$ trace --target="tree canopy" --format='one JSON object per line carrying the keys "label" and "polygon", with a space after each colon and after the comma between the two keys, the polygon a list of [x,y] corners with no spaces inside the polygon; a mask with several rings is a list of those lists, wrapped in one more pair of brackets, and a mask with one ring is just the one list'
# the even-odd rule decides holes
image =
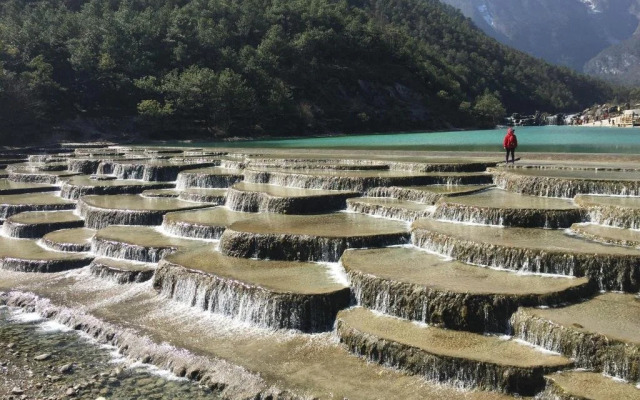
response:
{"label": "tree canopy", "polygon": [[504,112],[563,111],[574,110],[613,97],[613,89],[602,83],[511,50],[482,34],[473,24],[454,9],[433,0],[19,0],[0,2],[0,137],[9,138],[17,131],[46,131],[76,118],[127,121],[128,129],[147,130],[150,136],[186,137],[194,133],[213,135],[300,135],[323,132],[355,132],[481,126],[491,124]]}

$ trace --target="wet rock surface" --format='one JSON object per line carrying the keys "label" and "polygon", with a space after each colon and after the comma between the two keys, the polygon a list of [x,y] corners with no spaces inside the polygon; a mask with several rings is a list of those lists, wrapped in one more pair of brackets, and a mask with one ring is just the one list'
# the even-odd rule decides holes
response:
{"label": "wet rock surface", "polygon": [[566,228],[585,219],[583,211],[576,207],[571,201],[565,200],[523,195],[507,192],[500,189],[489,189],[476,193],[449,198],[445,198],[438,201],[433,218],[469,223],[521,227],[534,227],[553,229]]}
{"label": "wet rock surface", "polygon": [[166,232],[173,235],[190,238],[207,239],[219,239],[226,228],[234,222],[254,217],[250,214],[240,212],[232,211],[225,207],[215,207],[189,211],[167,213],[163,218],[162,229]]}
{"label": "wet rock surface", "polygon": [[556,274],[590,278],[603,290],[637,291],[640,286],[640,251],[630,248],[607,246],[568,235],[561,231],[553,230],[514,228],[502,228],[457,224],[426,219],[422,219],[413,223],[412,240],[414,245],[469,263],[526,272]]}
{"label": "wet rock surface", "polygon": [[30,212],[24,212],[8,217],[2,227],[2,232],[8,236],[18,238],[39,238],[51,232],[62,229],[80,228],[84,226],[84,220],[72,211],[34,211]]}
{"label": "wet rock surface", "polygon": [[[4,399],[66,399],[70,398],[89,399],[107,398],[114,399],[174,399],[178,398],[211,399],[219,398],[210,390],[193,384],[185,380],[169,380],[153,373],[143,366],[130,366],[120,363],[114,365],[112,351],[92,344],[89,339],[80,337],[76,332],[61,325],[57,325],[32,315],[17,314],[3,306],[0,310],[0,347],[2,354],[0,361],[0,392]],[[49,357],[36,360],[43,353]]]}
{"label": "wet rock surface", "polygon": [[416,249],[400,248],[371,250],[347,250],[340,260],[349,277],[357,303],[370,309],[402,318],[457,329],[479,332],[492,332],[505,333],[509,328],[508,318],[521,306],[557,306],[576,299],[589,297],[595,293],[597,288],[585,278],[577,279],[547,277],[530,275],[522,276],[512,272],[494,270],[451,261]]}
{"label": "wet rock surface", "polygon": [[521,309],[511,317],[511,321],[515,336],[534,344],[573,357],[579,367],[599,370],[607,374],[633,382],[640,380],[640,303],[634,295],[612,293],[608,293],[578,304],[556,309]]}
{"label": "wet rock surface", "polygon": [[[570,156],[559,161],[548,155],[508,168],[496,168],[491,156],[470,153],[457,158],[444,153],[416,153],[263,149],[223,151],[215,149],[141,146],[100,147],[70,145],[68,149],[6,158],[6,179],[0,178],[0,220],[5,220],[0,241],[0,301],[58,322],[118,348],[126,360],[149,363],[200,384],[228,399],[395,398],[508,399],[513,394],[551,398],[580,398],[580,379],[573,366],[591,369],[593,395],[616,389],[602,374],[638,381],[635,296],[618,293],[598,294],[598,290],[637,292],[640,288],[640,267],[635,213],[640,204],[635,196],[640,157],[627,156],[618,167],[617,159]],[[84,382],[62,385],[49,398],[199,398],[167,391],[158,393],[142,379],[124,396],[114,392],[85,392]],[[58,359],[58,352],[44,348],[20,356],[30,370]],[[85,365],[78,361],[61,359],[48,374],[60,378],[76,376]],[[31,387],[18,380],[5,384],[8,396],[32,398]],[[107,384],[117,388],[130,378],[123,370],[106,378]],[[570,378],[561,382],[556,369]],[[507,190],[491,188],[492,180]]]}
{"label": "wet rock surface", "polygon": [[478,335],[465,332],[449,331],[433,327],[415,325],[410,322],[378,315],[359,307],[338,313],[337,331],[341,341],[354,352],[373,361],[404,369],[434,381],[452,381],[463,387],[514,392],[529,396],[544,387],[544,374],[572,366],[572,362],[568,359],[560,356],[541,353],[529,347],[496,337]]}
{"label": "wet rock surface", "polygon": [[225,205],[232,210],[246,212],[270,212],[284,214],[320,214],[345,209],[347,199],[359,196],[358,192],[320,190],[291,188],[266,184],[254,184],[242,182],[234,185],[229,189]]}
{"label": "wet rock surface", "polygon": [[223,233],[220,240],[220,251],[224,254],[236,257],[299,261],[314,261],[337,262],[346,248],[381,247],[408,243],[409,235],[406,225],[400,222],[374,218],[358,214],[344,213],[334,213],[311,216],[301,216],[273,214],[260,214],[249,220],[244,220],[233,223]]}
{"label": "wet rock surface", "polygon": [[587,371],[567,371],[548,375],[545,378],[547,382],[547,386],[545,390],[539,397],[543,399],[573,400],[578,399],[605,400],[613,399],[628,400],[632,400],[640,398],[640,389],[628,383],[623,382],[595,373]]}
{"label": "wet rock surface", "polygon": [[208,311],[227,315],[233,318],[272,328],[296,329],[308,332],[328,330],[332,325],[338,310],[347,307],[350,301],[349,289],[345,286],[332,281],[326,268],[318,264],[249,260],[224,256],[213,250],[208,246],[198,249],[174,254],[165,258],[161,263],[153,282],[154,288],[163,295]]}

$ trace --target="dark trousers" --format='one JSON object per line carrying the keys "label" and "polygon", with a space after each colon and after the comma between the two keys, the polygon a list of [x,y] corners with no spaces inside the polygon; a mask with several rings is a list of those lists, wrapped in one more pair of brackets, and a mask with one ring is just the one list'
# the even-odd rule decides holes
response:
{"label": "dark trousers", "polygon": [[506,163],[510,162],[509,161],[509,154],[511,154],[511,159],[513,164],[515,161],[515,148],[513,149],[506,149]]}

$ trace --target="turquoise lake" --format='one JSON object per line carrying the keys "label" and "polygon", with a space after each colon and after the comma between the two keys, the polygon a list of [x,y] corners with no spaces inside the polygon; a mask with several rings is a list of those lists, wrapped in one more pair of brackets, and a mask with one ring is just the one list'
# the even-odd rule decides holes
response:
{"label": "turquoise lake", "polygon": [[[190,146],[241,147],[300,148],[340,148],[414,150],[455,151],[502,151],[502,141],[507,129],[490,130],[412,133],[376,134],[310,138],[262,140],[249,141],[189,143]],[[516,127],[516,133],[519,144],[517,151],[522,152],[594,153],[640,153],[640,128],[613,128],[558,126],[544,126],[542,127]]]}

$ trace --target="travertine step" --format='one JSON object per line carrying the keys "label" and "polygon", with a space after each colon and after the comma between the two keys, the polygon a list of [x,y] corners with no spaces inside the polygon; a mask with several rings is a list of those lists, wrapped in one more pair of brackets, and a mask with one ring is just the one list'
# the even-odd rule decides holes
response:
{"label": "travertine step", "polygon": [[493,170],[494,182],[500,188],[519,193],[538,196],[571,198],[579,194],[591,194],[633,196],[640,196],[640,171],[600,171],[596,169],[571,170],[567,169],[533,169],[511,168],[498,168]]}
{"label": "travertine step", "polygon": [[83,267],[89,264],[94,257],[86,254],[68,253],[46,249],[42,247],[34,240],[9,238],[0,236],[0,268],[8,270],[27,272],[56,272]]}
{"label": "travertine step", "polygon": [[60,184],[61,186],[61,197],[76,200],[85,195],[101,195],[124,194],[137,194],[150,189],[162,189],[175,187],[172,183],[145,182],[137,180],[103,179],[92,179],[92,177],[87,175],[79,175],[63,179]]}
{"label": "travertine step", "polygon": [[163,216],[168,212],[203,208],[210,206],[206,204],[185,201],[173,198],[151,198],[138,195],[94,195],[81,197],[78,202],[78,211],[85,219],[87,228],[100,229],[110,225],[161,225]]}
{"label": "travertine step", "polygon": [[[0,176],[0,195],[7,195],[18,194],[33,193],[42,192],[57,191],[58,187],[48,184],[36,183],[14,182],[7,179],[2,179],[2,176]],[[0,169],[0,175],[2,172]]]}
{"label": "travertine step", "polygon": [[80,174],[75,172],[71,172],[66,170],[39,170],[33,167],[17,167],[14,169],[8,170],[8,180],[16,182],[35,183],[39,183],[55,185],[62,179],[71,177]]}
{"label": "travertine step", "polygon": [[101,256],[142,262],[155,263],[159,262],[162,258],[179,250],[200,246],[202,242],[194,240],[178,238],[164,234],[160,230],[155,227],[143,226],[133,226],[114,225],[98,230],[92,239],[91,250],[94,254]]}
{"label": "travertine step", "polygon": [[97,230],[86,228],[74,228],[72,229],[65,229],[52,232],[47,234],[42,238],[42,242],[45,246],[58,251],[75,252],[88,252],[91,248],[91,241]]}
{"label": "travertine step", "polygon": [[176,187],[180,189],[193,188],[226,188],[231,186],[235,183],[244,179],[243,170],[216,167],[210,168],[192,169],[179,172],[176,183]]}
{"label": "travertine step", "polygon": [[348,306],[350,299],[349,289],[332,279],[326,267],[321,264],[255,260],[224,256],[208,245],[189,251],[182,251],[166,257],[160,264],[154,278],[154,287],[163,295],[199,308],[226,315],[235,319],[273,328],[297,329],[309,332],[326,330],[332,327],[337,311]]}
{"label": "travertine step", "polygon": [[381,247],[407,243],[409,238],[408,227],[404,222],[387,220],[354,213],[338,213],[304,216],[263,213],[231,224],[222,235],[220,242],[220,249],[223,254],[239,257],[299,261],[322,261],[331,262],[338,261],[344,250],[348,248]]}
{"label": "travertine step", "polygon": [[547,354],[512,340],[508,340],[495,336],[485,336],[467,332],[447,330],[431,326],[423,326],[404,320],[375,313],[359,307],[339,312],[337,319],[337,332],[340,339],[351,351],[372,361],[399,368],[424,377],[432,381],[446,382],[458,387],[483,389],[517,393],[524,395],[533,395],[544,387],[543,375],[572,366],[572,362],[565,357]]}
{"label": "travertine step", "polygon": [[575,224],[571,226],[570,231],[584,238],[598,242],[616,245],[640,248],[640,231],[636,230],[626,229],[607,226],[594,224]]}
{"label": "travertine step", "polygon": [[366,250],[347,250],[340,259],[349,277],[356,300],[359,305],[394,316],[443,326],[449,328],[480,332],[506,332],[509,318],[520,306],[551,306],[576,301],[594,294],[598,287],[584,278],[558,278],[519,274],[474,266],[444,259],[417,249],[403,247]]}
{"label": "travertine step", "polygon": [[[198,159],[194,160],[180,157],[173,159],[166,160],[158,159],[139,161],[135,160],[131,161],[122,161],[113,163],[113,174],[120,179],[137,179],[145,181],[161,181],[166,182],[171,181],[175,181],[181,171],[200,168],[212,167],[221,164],[219,159],[202,160]],[[182,152],[174,153],[179,156]],[[167,154],[175,154],[173,153],[164,153]]]}
{"label": "travertine step", "polygon": [[62,229],[78,228],[84,226],[84,220],[73,211],[32,211],[12,215],[6,219],[2,227],[2,232],[8,236],[18,238],[39,238],[50,232]]}
{"label": "travertine step", "polygon": [[390,198],[370,197],[363,197],[359,198],[347,199],[347,209],[348,211],[366,214],[373,216],[399,220],[403,221],[412,222],[417,219],[431,216],[434,210],[434,207],[426,204],[409,201]]}
{"label": "travertine step", "polygon": [[61,198],[54,193],[24,193],[26,194],[0,195],[0,221],[5,219],[10,216],[23,212],[30,211],[42,211],[65,210],[70,210],[76,208],[76,203],[72,201]]}
{"label": "travertine step", "polygon": [[151,279],[156,269],[155,264],[102,257],[94,259],[90,265],[90,270],[93,275],[121,284],[145,282]]}
{"label": "travertine step", "polygon": [[173,235],[190,238],[205,239],[219,239],[226,228],[234,222],[252,218],[253,214],[232,211],[225,207],[217,207],[198,210],[175,212],[167,213],[164,217],[162,225],[163,230]]}
{"label": "travertine step", "polygon": [[508,192],[501,189],[494,188],[472,194],[440,199],[432,218],[479,224],[526,227],[565,228],[576,222],[581,222],[584,218],[583,211],[574,205],[570,200],[524,195]]}
{"label": "travertine step", "polygon": [[587,210],[590,221],[602,225],[608,225],[623,228],[629,228],[636,229],[640,228],[640,197],[629,197],[597,196],[577,195],[574,200],[577,204]]}
{"label": "travertine step", "polygon": [[526,272],[557,274],[580,277],[585,276],[596,282],[602,290],[637,291],[640,287],[640,250],[603,245],[555,230],[528,228],[504,228],[437,221],[430,219],[421,219],[413,223],[412,240],[414,245],[468,263]]}
{"label": "travertine step", "polygon": [[269,184],[299,188],[326,190],[339,190],[363,192],[374,187],[389,186],[436,185],[458,185],[491,183],[491,175],[484,173],[463,173],[447,172],[435,173],[404,171],[342,171],[320,170],[306,170],[294,171],[283,169],[246,169],[244,173],[245,182]]}
{"label": "travertine step", "polygon": [[153,189],[149,190],[145,190],[140,194],[144,197],[159,197],[174,198],[178,198],[181,192],[181,190],[173,189]]}
{"label": "travertine step", "polygon": [[597,370],[609,375],[625,379],[632,382],[640,381],[640,300],[635,295],[615,293],[605,293],[587,301],[561,308],[545,309],[522,308],[512,316],[513,333],[517,337],[550,350],[559,352],[573,358],[579,367]]}
{"label": "travertine step", "polygon": [[578,371],[564,371],[544,376],[547,382],[547,386],[544,392],[539,395],[539,399],[570,400],[635,400],[640,399],[640,388],[628,383],[619,381],[598,373],[576,370]]}
{"label": "travertine step", "polygon": [[208,205],[222,205],[225,203],[227,196],[227,188],[188,188],[180,190],[179,199],[187,201],[206,203],[211,203]]}
{"label": "travertine step", "polygon": [[375,187],[366,191],[365,195],[369,197],[385,197],[428,204],[434,204],[442,198],[475,193],[493,187],[493,185],[430,185],[426,186],[411,186],[401,187],[397,186],[383,187]]}
{"label": "travertine step", "polygon": [[232,210],[246,212],[271,212],[285,214],[317,214],[345,209],[347,199],[360,195],[356,192],[292,188],[275,185],[240,182],[235,184],[229,189],[226,202],[226,206]]}

